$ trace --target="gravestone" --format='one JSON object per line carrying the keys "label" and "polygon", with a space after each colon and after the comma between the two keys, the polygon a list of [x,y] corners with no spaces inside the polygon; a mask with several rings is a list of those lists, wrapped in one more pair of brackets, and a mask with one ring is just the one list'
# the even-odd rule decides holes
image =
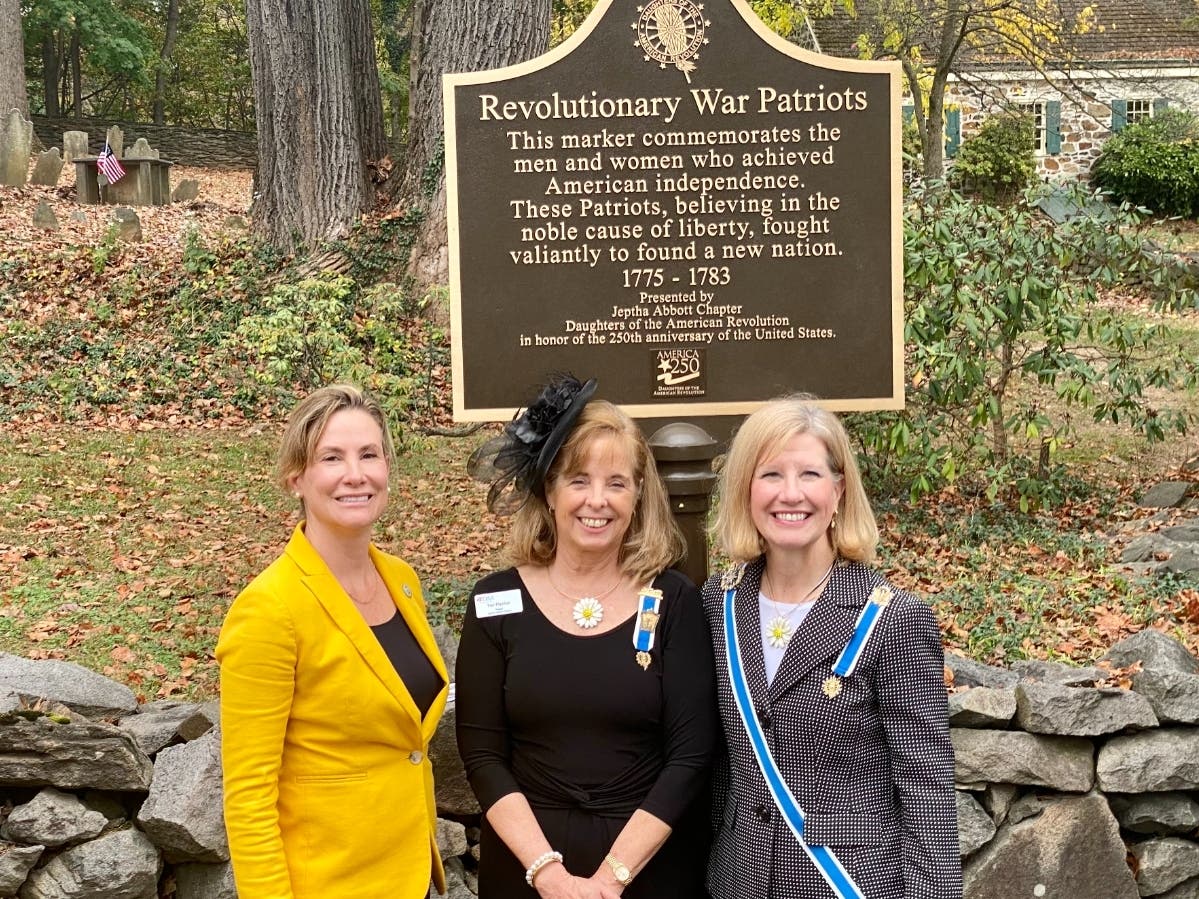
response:
{"label": "gravestone", "polygon": [[117,236],[122,240],[128,242],[141,242],[143,235],[140,220],[134,210],[125,207],[115,209],[110,220],[117,231]]}
{"label": "gravestone", "polygon": [[138,138],[132,147],[124,154],[124,158],[129,159],[159,159],[160,155],[158,150],[151,148],[146,138]]}
{"label": "gravestone", "polygon": [[89,144],[88,132],[77,130],[63,132],[63,159],[65,163],[72,163],[75,159],[89,155],[88,142]]}
{"label": "gravestone", "polygon": [[59,226],[58,219],[47,201],[41,200],[36,208],[32,218],[32,222],[35,227],[48,230],[58,230]]}
{"label": "gravestone", "polygon": [[33,126],[31,121],[26,120],[18,109],[12,108],[0,124],[0,184],[12,186],[22,186],[27,182],[33,135]]}
{"label": "gravestone", "polygon": [[185,202],[194,200],[198,197],[200,185],[198,179],[184,179],[176,186],[171,198],[172,202]]}
{"label": "gravestone", "polygon": [[637,417],[743,414],[781,393],[807,389],[837,410],[903,407],[900,75],[899,64],[823,57],[794,46],[767,29],[743,0],[602,0],[574,36],[542,57],[499,71],[445,75],[447,210],[449,214],[454,413],[458,420],[507,420],[550,371],[564,370],[598,378],[604,395]]}
{"label": "gravestone", "polygon": [[53,186],[57,185],[63,165],[63,161],[59,148],[54,147],[39,154],[30,180],[32,184],[46,186]]}
{"label": "gravestone", "polygon": [[106,134],[107,144],[114,155],[119,158],[123,157],[124,153],[124,146],[123,141],[124,137],[123,130],[117,125],[111,125]]}

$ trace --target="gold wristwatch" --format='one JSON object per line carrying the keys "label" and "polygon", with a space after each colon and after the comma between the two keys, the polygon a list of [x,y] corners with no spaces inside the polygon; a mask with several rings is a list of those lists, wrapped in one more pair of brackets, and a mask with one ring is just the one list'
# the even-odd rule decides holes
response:
{"label": "gold wristwatch", "polygon": [[633,881],[633,876],[628,867],[610,854],[607,854],[604,859],[611,869],[614,877],[621,885],[626,887]]}

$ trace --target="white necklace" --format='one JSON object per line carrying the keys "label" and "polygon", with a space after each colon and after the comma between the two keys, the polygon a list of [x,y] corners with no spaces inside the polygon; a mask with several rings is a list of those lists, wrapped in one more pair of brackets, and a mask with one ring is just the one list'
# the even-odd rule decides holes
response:
{"label": "white necklace", "polygon": [[[763,596],[775,610],[775,616],[763,626],[763,634],[768,644],[775,649],[786,649],[795,631],[795,627],[791,621],[791,616],[804,607],[807,601],[827,582],[836,563],[835,559],[825,573],[816,584],[804,597],[800,602],[792,604],[782,604],[791,606],[789,613],[780,612],[779,604],[769,597]],[[764,578],[767,588],[774,593],[767,571]]]}
{"label": "white necklace", "polygon": [[551,587],[560,595],[569,600],[575,600],[572,610],[572,617],[575,625],[582,629],[587,630],[597,627],[603,620],[604,608],[600,600],[613,592],[624,578],[621,574],[613,585],[599,594],[579,597],[573,596],[565,592],[556,585],[547,566],[546,571],[547,579]]}

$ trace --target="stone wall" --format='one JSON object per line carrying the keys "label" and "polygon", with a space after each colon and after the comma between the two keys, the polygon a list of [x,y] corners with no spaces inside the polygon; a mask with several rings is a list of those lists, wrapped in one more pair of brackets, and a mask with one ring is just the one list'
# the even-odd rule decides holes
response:
{"label": "stone wall", "polygon": [[257,163],[256,133],[123,122],[101,119],[50,118],[42,116],[32,116],[34,131],[43,149],[62,146],[64,132],[77,130],[88,132],[88,149],[91,156],[103,149],[107,129],[116,123],[123,130],[125,147],[131,147],[138,138],[145,138],[151,146],[159,151],[162,159],[181,165],[254,169]]}
{"label": "stone wall", "polygon": [[[1149,629],[1112,647],[1102,668],[1077,668],[1041,662],[1020,662],[1002,670],[952,655],[951,732],[957,755],[958,815],[968,899],[1055,897],[1062,899],[1199,899],[1199,662],[1178,642]],[[180,899],[234,899],[222,813],[217,703],[137,703],[128,688],[73,664],[0,655],[0,895],[32,899],[155,899],[160,893]],[[453,899],[470,899],[477,893],[478,805],[470,791],[454,743],[455,708],[451,702],[430,748],[437,783],[438,833]],[[452,633],[439,628],[438,639],[452,671],[456,649]]]}

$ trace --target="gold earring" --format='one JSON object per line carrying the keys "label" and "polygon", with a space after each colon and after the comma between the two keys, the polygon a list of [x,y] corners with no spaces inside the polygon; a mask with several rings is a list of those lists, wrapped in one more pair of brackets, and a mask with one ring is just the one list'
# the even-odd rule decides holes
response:
{"label": "gold earring", "polygon": [[829,530],[835,530],[837,526],[837,513],[835,510],[830,521]]}

